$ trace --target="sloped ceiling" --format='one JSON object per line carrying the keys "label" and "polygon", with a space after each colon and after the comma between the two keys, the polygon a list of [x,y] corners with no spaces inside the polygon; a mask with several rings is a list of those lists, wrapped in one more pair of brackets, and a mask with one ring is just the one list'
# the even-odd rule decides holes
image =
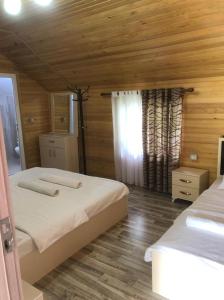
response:
{"label": "sloped ceiling", "polygon": [[0,14],[0,53],[4,54],[25,71],[49,90],[63,90],[69,85],[106,85],[199,77],[224,75],[224,0],[219,0],[163,0],[159,1],[151,0],[53,0],[53,4],[47,8],[40,8],[31,0],[25,0],[23,4],[23,12],[17,17],[7,16],[1,7]]}

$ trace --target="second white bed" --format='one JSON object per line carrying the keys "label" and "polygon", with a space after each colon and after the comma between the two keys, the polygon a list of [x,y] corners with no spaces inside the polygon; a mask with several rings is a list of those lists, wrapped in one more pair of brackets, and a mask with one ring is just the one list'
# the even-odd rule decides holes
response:
{"label": "second white bed", "polygon": [[176,300],[208,300],[213,299],[220,300],[224,299],[224,290],[223,286],[224,270],[224,237],[220,235],[202,231],[198,229],[187,227],[186,222],[187,216],[197,213],[204,213],[212,216],[216,216],[224,219],[224,190],[218,188],[221,179],[217,179],[215,183],[207,190],[186,210],[177,218],[173,225],[161,238],[157,243],[147,249],[145,256],[145,261],[152,261],[153,271],[153,291],[169,299]]}

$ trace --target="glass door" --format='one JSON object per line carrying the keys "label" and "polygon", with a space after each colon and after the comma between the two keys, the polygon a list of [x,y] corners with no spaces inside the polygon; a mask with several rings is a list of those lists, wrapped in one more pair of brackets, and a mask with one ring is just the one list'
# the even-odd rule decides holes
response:
{"label": "glass door", "polygon": [[12,175],[20,171],[25,168],[25,158],[24,154],[22,133],[20,115],[19,104],[17,94],[16,78],[14,75],[6,74],[0,74],[0,114],[2,119],[2,123],[4,131],[4,137],[7,159],[8,165],[9,175]]}

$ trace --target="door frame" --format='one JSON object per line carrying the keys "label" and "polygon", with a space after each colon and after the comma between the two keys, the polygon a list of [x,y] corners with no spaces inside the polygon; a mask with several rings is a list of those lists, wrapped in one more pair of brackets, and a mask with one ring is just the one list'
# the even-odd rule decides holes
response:
{"label": "door frame", "polygon": [[6,73],[0,73],[0,78],[8,78],[12,79],[13,89],[14,102],[15,102],[16,115],[18,126],[19,139],[20,153],[20,161],[22,170],[26,169],[26,164],[24,147],[24,143],[21,118],[21,113],[19,100],[17,82],[17,78],[16,74]]}
{"label": "door frame", "polygon": [[[4,140],[4,135],[1,117],[0,118],[0,191],[1,189],[0,198],[0,218],[1,222],[0,239],[1,246],[0,249],[0,279],[1,286],[0,299],[11,300],[9,299],[22,300],[21,276],[19,260],[16,244],[15,229],[14,216],[12,213],[11,195],[9,183],[8,170]],[[6,241],[8,241],[8,251],[5,245],[4,247]]]}

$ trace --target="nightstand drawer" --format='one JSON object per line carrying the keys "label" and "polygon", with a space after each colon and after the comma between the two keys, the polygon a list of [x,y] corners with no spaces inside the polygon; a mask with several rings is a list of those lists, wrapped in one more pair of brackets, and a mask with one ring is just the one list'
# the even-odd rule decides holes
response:
{"label": "nightstand drawer", "polygon": [[172,198],[174,202],[177,198],[191,201],[195,201],[200,194],[208,187],[208,172],[209,171],[200,169],[184,167],[180,167],[172,172]]}
{"label": "nightstand drawer", "polygon": [[194,188],[198,189],[198,188],[200,184],[200,177],[196,176],[187,175],[176,172],[173,172],[172,177],[172,184],[174,185],[178,185],[189,188]]}
{"label": "nightstand drawer", "polygon": [[63,138],[59,138],[49,135],[50,136],[45,135],[41,135],[39,138],[40,144],[41,147],[45,147],[47,146],[63,148],[65,147],[65,140]]}
{"label": "nightstand drawer", "polygon": [[186,200],[194,202],[192,201],[194,201],[198,198],[199,194],[199,189],[196,189],[188,187],[188,188],[181,186],[177,185],[173,185],[172,190],[172,197],[173,199],[177,199],[177,198]]}

